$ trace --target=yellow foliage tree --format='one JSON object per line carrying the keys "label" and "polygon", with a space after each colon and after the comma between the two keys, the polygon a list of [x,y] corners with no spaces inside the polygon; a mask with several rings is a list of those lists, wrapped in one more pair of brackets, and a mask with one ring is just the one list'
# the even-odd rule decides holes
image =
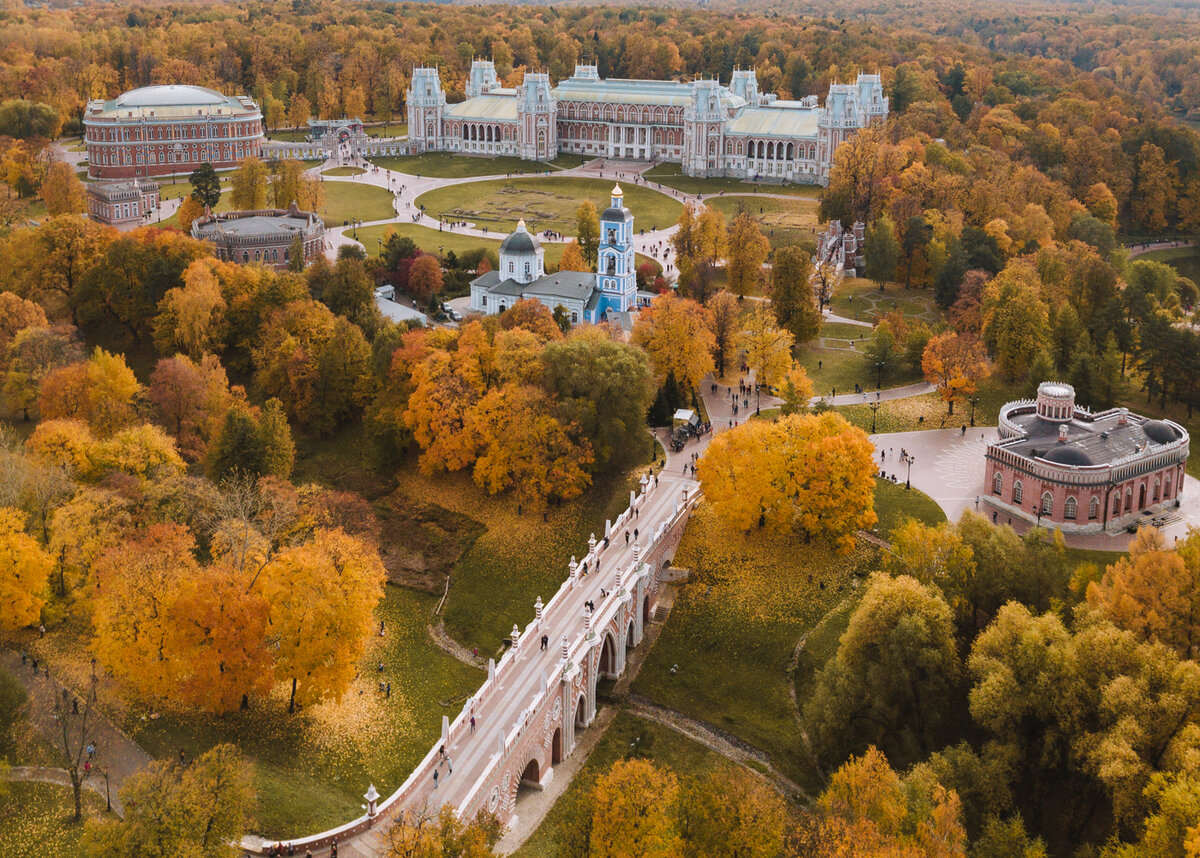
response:
{"label": "yellow foliage tree", "polygon": [[200,259],[190,264],[184,273],[184,285],[168,290],[161,301],[154,325],[154,336],[156,344],[162,353],[169,354],[182,350],[198,362],[206,352],[217,351],[225,332],[225,316],[227,308],[218,277],[224,272],[225,264],[213,259]]}
{"label": "yellow foliage tree", "polygon": [[1088,584],[1087,597],[1089,604],[1106,614],[1115,624],[1136,634],[1141,639],[1161,643],[1172,648],[1184,659],[1195,658],[1200,647],[1200,530],[1189,530],[1187,537],[1169,551],[1160,532],[1153,527],[1140,529],[1126,556],[1108,566],[1101,580]]}
{"label": "yellow foliage tree", "polygon": [[791,370],[793,364],[792,353],[794,338],[790,331],[777,325],[774,313],[764,302],[760,302],[744,323],[738,341],[746,357],[746,363],[755,374],[755,380],[760,384],[772,387],[779,385]]}
{"label": "yellow foliage tree", "polygon": [[257,210],[266,208],[269,170],[266,165],[256,157],[249,157],[241,161],[231,178],[231,199],[233,207],[238,210]]}
{"label": "yellow foliage tree", "polygon": [[829,540],[845,553],[854,546],[854,532],[874,526],[874,449],[865,433],[834,412],[817,415],[791,415],[774,422],[750,421],[733,430],[716,435],[699,463],[699,475],[713,509],[732,525],[744,530],[763,528],[779,532],[793,530],[809,538]]}
{"label": "yellow foliage tree", "polygon": [[930,339],[922,354],[921,367],[927,381],[939,390],[943,398],[948,404],[948,413],[953,414],[954,405],[960,398],[972,396],[977,390],[979,381],[987,376],[989,365],[982,345],[974,335],[946,332]]}
{"label": "yellow foliage tree", "polygon": [[676,858],[682,854],[682,844],[672,815],[679,793],[678,781],[671,772],[660,769],[645,759],[632,759],[617,762],[597,780],[592,792],[591,857],[596,858]]}
{"label": "yellow foliage tree", "polygon": [[730,290],[737,295],[748,295],[755,291],[762,272],[762,265],[766,260],[770,251],[770,243],[763,234],[756,219],[746,211],[742,210],[734,219],[728,230],[728,248],[727,267]]}
{"label": "yellow foliage tree", "polygon": [[189,194],[188,196],[184,198],[176,212],[176,217],[181,230],[186,233],[190,233],[193,222],[204,215],[204,206]]}
{"label": "yellow foliage tree", "polygon": [[565,245],[563,251],[559,264],[559,271],[586,272],[592,270],[585,261],[578,240],[573,239]]}
{"label": "yellow foliage tree", "polygon": [[87,582],[96,562],[109,548],[122,542],[132,527],[129,502],[115,492],[95,487],[85,487],[53,512],[50,522],[49,550],[54,558],[58,592],[61,597]]}
{"label": "yellow foliage tree", "polygon": [[159,427],[152,424],[143,424],[123,429],[108,438],[97,443],[92,451],[90,475],[97,480],[112,472],[125,474],[145,480],[159,481],[183,472],[185,464],[176,447],[174,439]]}
{"label": "yellow foliage tree", "polygon": [[800,412],[806,409],[813,396],[814,388],[805,368],[799,364],[794,364],[784,380],[781,392],[784,404],[781,410],[786,415]]}
{"label": "yellow foliage tree", "polygon": [[86,192],[83,184],[77,176],[72,165],[57,161],[49,165],[40,188],[40,194],[50,215],[82,213],[86,210]]}
{"label": "yellow foliage tree", "polygon": [[715,342],[705,309],[694,301],[678,298],[668,293],[656,297],[638,316],[632,335],[633,341],[647,352],[657,385],[661,387],[669,374],[673,373],[676,380],[685,390],[697,386],[705,375],[714,369],[713,353]]}
{"label": "yellow foliage tree", "polygon": [[45,601],[43,597],[53,563],[52,559],[24,529],[25,515],[20,510],[0,506],[0,632],[10,632],[37,622]]}
{"label": "yellow foliage tree", "polygon": [[413,367],[411,379],[413,387],[403,419],[421,448],[420,467],[424,473],[433,473],[439,470],[458,470],[472,463],[476,452],[468,428],[468,413],[479,397],[479,391],[454,371],[449,353],[437,349]]}
{"label": "yellow foliage tree", "polygon": [[67,419],[48,419],[39,423],[25,445],[27,452],[36,460],[44,464],[63,468],[69,475],[80,476],[91,471],[95,440],[87,424],[79,420]]}
{"label": "yellow foliage tree", "polygon": [[386,574],[376,548],[339,530],[317,529],[311,542],[282,551],[266,568],[257,582],[270,605],[270,635],[277,641],[275,672],[278,679],[291,682],[289,710],[293,712],[296,704],[307,705],[331,698],[339,701],[355,675],[372,628],[373,612],[382,595]]}

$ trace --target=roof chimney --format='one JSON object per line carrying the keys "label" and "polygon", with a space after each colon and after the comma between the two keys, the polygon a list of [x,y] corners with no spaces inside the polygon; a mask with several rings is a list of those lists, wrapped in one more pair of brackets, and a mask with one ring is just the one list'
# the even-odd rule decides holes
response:
{"label": "roof chimney", "polygon": [[1058,434],[1058,443],[1062,444],[1067,442],[1068,427],[1066,423],[1060,424]]}
{"label": "roof chimney", "polygon": [[1128,408],[1122,407],[1119,412],[1118,425],[1126,425],[1128,421]]}

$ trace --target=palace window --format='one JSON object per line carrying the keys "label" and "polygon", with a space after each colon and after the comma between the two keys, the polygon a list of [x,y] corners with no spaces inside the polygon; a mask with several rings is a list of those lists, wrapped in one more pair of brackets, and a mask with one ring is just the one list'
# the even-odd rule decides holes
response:
{"label": "palace window", "polygon": [[1023,502],[1023,486],[1021,480],[1015,480],[1013,486],[1012,503],[1019,505]]}
{"label": "palace window", "polygon": [[1053,510],[1053,499],[1051,493],[1047,492],[1044,492],[1041,499],[1041,514],[1045,516],[1051,515]]}
{"label": "palace window", "polygon": [[1001,473],[997,472],[994,476],[993,481],[993,493],[998,496],[1002,494],[1003,478]]}
{"label": "palace window", "polygon": [[1127,488],[1125,494],[1125,511],[1128,512],[1132,510],[1133,501],[1133,497],[1132,488]]}
{"label": "palace window", "polygon": [[1088,516],[1089,520],[1094,520],[1098,517],[1100,501],[1098,497],[1092,497],[1089,504],[1089,511]]}
{"label": "palace window", "polygon": [[1171,477],[1168,475],[1165,479],[1163,497],[1164,500],[1169,499],[1171,495]]}
{"label": "palace window", "polygon": [[528,261],[524,265],[524,273],[526,277],[530,276],[531,272],[531,267]]}
{"label": "palace window", "polygon": [[1153,498],[1153,502],[1158,503],[1160,495],[1161,481],[1156,478],[1154,488]]}
{"label": "palace window", "polygon": [[1119,515],[1121,510],[1121,498],[1119,492],[1114,498],[1112,511],[1112,515],[1115,516]]}
{"label": "palace window", "polygon": [[1064,506],[1064,518],[1068,520],[1075,520],[1077,513],[1077,501],[1075,497],[1071,496],[1066,499]]}

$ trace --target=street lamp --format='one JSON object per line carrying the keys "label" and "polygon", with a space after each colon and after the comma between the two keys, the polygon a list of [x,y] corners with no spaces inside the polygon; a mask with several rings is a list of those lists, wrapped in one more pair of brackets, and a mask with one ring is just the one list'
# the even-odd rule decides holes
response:
{"label": "street lamp", "polygon": [[911,466],[915,460],[912,454],[902,450],[901,461],[907,465],[906,484],[906,490],[911,489]]}
{"label": "street lamp", "polygon": [[979,400],[979,395],[973,395],[967,399],[971,406],[970,419],[970,425],[972,428],[975,426],[974,415],[975,406]]}
{"label": "street lamp", "polygon": [[872,413],[872,419],[871,434],[876,434],[876,413],[882,405],[878,402],[872,402],[868,405]]}
{"label": "street lamp", "polygon": [[877,372],[877,390],[881,388],[882,373],[885,366],[885,361],[879,361],[875,363],[875,368]]}
{"label": "street lamp", "polygon": [[1033,507],[1037,517],[1037,528],[1040,529],[1040,520],[1042,512],[1042,507],[1041,500],[1039,499],[1034,502]]}

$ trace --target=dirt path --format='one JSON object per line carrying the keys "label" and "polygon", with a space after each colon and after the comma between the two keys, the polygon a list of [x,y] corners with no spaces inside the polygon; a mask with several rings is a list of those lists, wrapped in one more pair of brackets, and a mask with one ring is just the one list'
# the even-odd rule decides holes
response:
{"label": "dirt path", "polygon": [[427,627],[431,639],[437,647],[461,662],[470,666],[483,669],[487,668],[487,661],[481,657],[474,655],[472,651],[452,638],[445,630],[443,621],[439,619],[436,625],[430,623]]}
{"label": "dirt path", "polygon": [[[113,806],[119,814],[123,812],[117,796],[120,788],[129,777],[147,767],[152,761],[152,757],[100,712],[93,716],[94,729],[92,735],[96,750],[95,766],[97,770],[108,770]],[[31,723],[53,748],[55,743],[53,706],[56,698],[64,693],[78,695],[41,671],[35,675],[30,664],[22,665],[19,654],[4,650],[0,655],[0,665],[9,670],[26,689],[28,696],[28,715]],[[104,787],[104,778],[98,772],[90,780],[99,782],[101,791]]]}

